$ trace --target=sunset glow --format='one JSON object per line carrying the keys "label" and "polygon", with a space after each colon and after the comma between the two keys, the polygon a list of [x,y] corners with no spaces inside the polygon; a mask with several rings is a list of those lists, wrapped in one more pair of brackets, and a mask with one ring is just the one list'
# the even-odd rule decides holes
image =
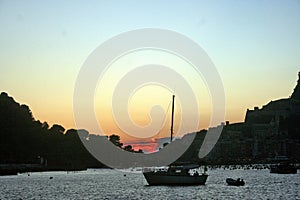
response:
{"label": "sunset glow", "polygon": [[[127,31],[148,27],[167,29],[183,34],[199,44],[211,59],[216,67],[223,83],[226,100],[226,118],[230,123],[244,121],[246,109],[264,105],[272,99],[279,99],[290,95],[295,83],[300,61],[300,8],[299,1],[257,1],[253,2],[231,1],[224,3],[191,1],[187,2],[137,2],[133,3],[117,2],[94,2],[93,6],[79,2],[33,2],[0,1],[0,24],[2,28],[0,34],[0,68],[1,72],[0,89],[12,96],[19,102],[29,105],[35,118],[50,125],[60,124],[66,128],[83,128],[94,134],[108,135],[119,134],[124,143],[131,141],[134,150],[143,149],[146,153],[158,148],[156,143],[149,144],[135,143],[138,138],[124,132],[119,126],[112,109],[113,92],[120,79],[136,67],[144,65],[157,64],[170,67],[187,80],[193,90],[199,106],[200,119],[197,130],[189,130],[185,132],[179,132],[179,127],[190,125],[181,123],[182,106],[180,97],[176,95],[175,116],[175,132],[179,137],[189,132],[206,129],[217,124],[211,124],[211,112],[213,107],[210,92],[204,77],[199,77],[190,64],[179,56],[160,50],[146,49],[129,53],[113,61],[96,87],[94,99],[94,111],[98,121],[98,126],[92,125],[87,117],[85,127],[76,127],[74,120],[73,93],[77,76],[88,56],[101,44],[114,36]],[[174,81],[174,85],[168,88],[157,85],[145,85],[131,92],[130,99],[119,99],[128,102],[128,112],[132,121],[137,127],[145,127],[151,123],[151,107],[158,105],[160,115],[154,116],[162,120],[157,125],[162,129],[148,139],[142,131],[139,136],[147,140],[168,137],[170,133],[170,104],[172,95],[182,86]]]}

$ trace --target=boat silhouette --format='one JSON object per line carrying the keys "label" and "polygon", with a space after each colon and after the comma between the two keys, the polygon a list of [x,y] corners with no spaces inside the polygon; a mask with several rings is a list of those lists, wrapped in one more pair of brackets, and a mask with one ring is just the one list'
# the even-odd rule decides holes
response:
{"label": "boat silhouette", "polygon": [[[147,168],[143,169],[143,174],[145,178],[149,185],[203,185],[205,184],[208,177],[208,174],[206,174],[206,167],[203,173],[201,173],[199,165],[191,164],[186,164],[184,165],[172,165],[165,167],[151,168]],[[173,135],[173,129],[174,113],[174,109],[175,95],[173,95],[172,98],[172,106],[171,129],[171,136],[170,140],[172,143]]]}

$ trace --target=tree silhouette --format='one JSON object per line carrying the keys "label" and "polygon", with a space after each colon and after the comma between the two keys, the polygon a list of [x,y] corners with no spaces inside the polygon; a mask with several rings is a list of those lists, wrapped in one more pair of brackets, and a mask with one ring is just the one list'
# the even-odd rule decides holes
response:
{"label": "tree silhouette", "polygon": [[64,134],[65,130],[65,128],[60,125],[56,124],[54,124],[50,129],[51,132],[53,133],[57,133]]}
{"label": "tree silhouette", "polygon": [[140,149],[136,152],[139,153],[143,153],[143,151],[144,150]]}
{"label": "tree silhouette", "polygon": [[126,151],[133,152],[134,150],[131,145],[128,145],[124,147],[125,152]]}
{"label": "tree silhouette", "polygon": [[1,93],[0,98],[0,164],[13,163],[17,164],[20,163],[40,163],[37,158],[41,158],[46,159],[47,166],[44,166],[43,170],[72,170],[85,169],[88,167],[103,167],[105,166],[95,159],[84,147],[78,135],[79,133],[87,137],[90,134],[84,130],[78,130],[73,129],[67,130],[64,135],[65,128],[60,125],[55,124],[49,129],[47,122],[40,122],[39,120],[35,120],[28,106],[15,102],[13,98],[8,96],[7,93]]}
{"label": "tree silhouette", "polygon": [[113,134],[109,136],[109,141],[113,143],[115,145],[121,148],[123,145],[124,144],[120,142],[120,136],[115,134]]}

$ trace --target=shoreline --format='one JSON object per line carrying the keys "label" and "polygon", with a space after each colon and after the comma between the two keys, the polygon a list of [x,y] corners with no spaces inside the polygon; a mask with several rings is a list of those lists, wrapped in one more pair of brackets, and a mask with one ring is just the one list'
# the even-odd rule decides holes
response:
{"label": "shoreline", "polygon": [[[5,169],[1,163],[0,168],[0,176],[7,176],[16,175],[24,173],[41,172],[51,172],[60,171],[64,172],[81,171],[86,171],[89,169],[111,169],[113,168],[105,167],[95,167],[77,168],[73,168],[53,167],[49,168],[51,167],[32,166],[32,164],[29,168],[28,164],[7,164]],[[270,169],[270,166],[274,163],[263,164],[258,163],[254,164],[243,164],[213,165],[203,165],[199,167],[205,166],[210,170],[222,169],[225,170],[259,170]],[[297,170],[299,170],[300,168],[300,163],[296,163]],[[8,168],[9,165],[12,168]]]}

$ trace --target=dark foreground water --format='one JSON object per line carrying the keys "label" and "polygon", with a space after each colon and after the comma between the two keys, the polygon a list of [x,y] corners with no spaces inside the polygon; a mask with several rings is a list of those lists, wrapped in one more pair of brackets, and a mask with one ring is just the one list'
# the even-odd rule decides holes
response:
{"label": "dark foreground water", "polygon": [[[106,169],[91,169],[87,171],[67,173],[68,172],[47,172],[26,174],[22,174],[15,176],[4,176],[0,177],[0,199],[95,199],[300,199],[300,173],[288,175],[270,174],[268,170],[245,170],[241,169],[233,170],[222,170],[224,169],[208,170],[209,176],[205,186],[186,186],[182,187],[156,186],[148,186],[142,174],[140,173],[132,173]],[[246,183],[244,187],[227,186],[224,180],[228,177],[236,178],[240,177],[244,179]]]}

